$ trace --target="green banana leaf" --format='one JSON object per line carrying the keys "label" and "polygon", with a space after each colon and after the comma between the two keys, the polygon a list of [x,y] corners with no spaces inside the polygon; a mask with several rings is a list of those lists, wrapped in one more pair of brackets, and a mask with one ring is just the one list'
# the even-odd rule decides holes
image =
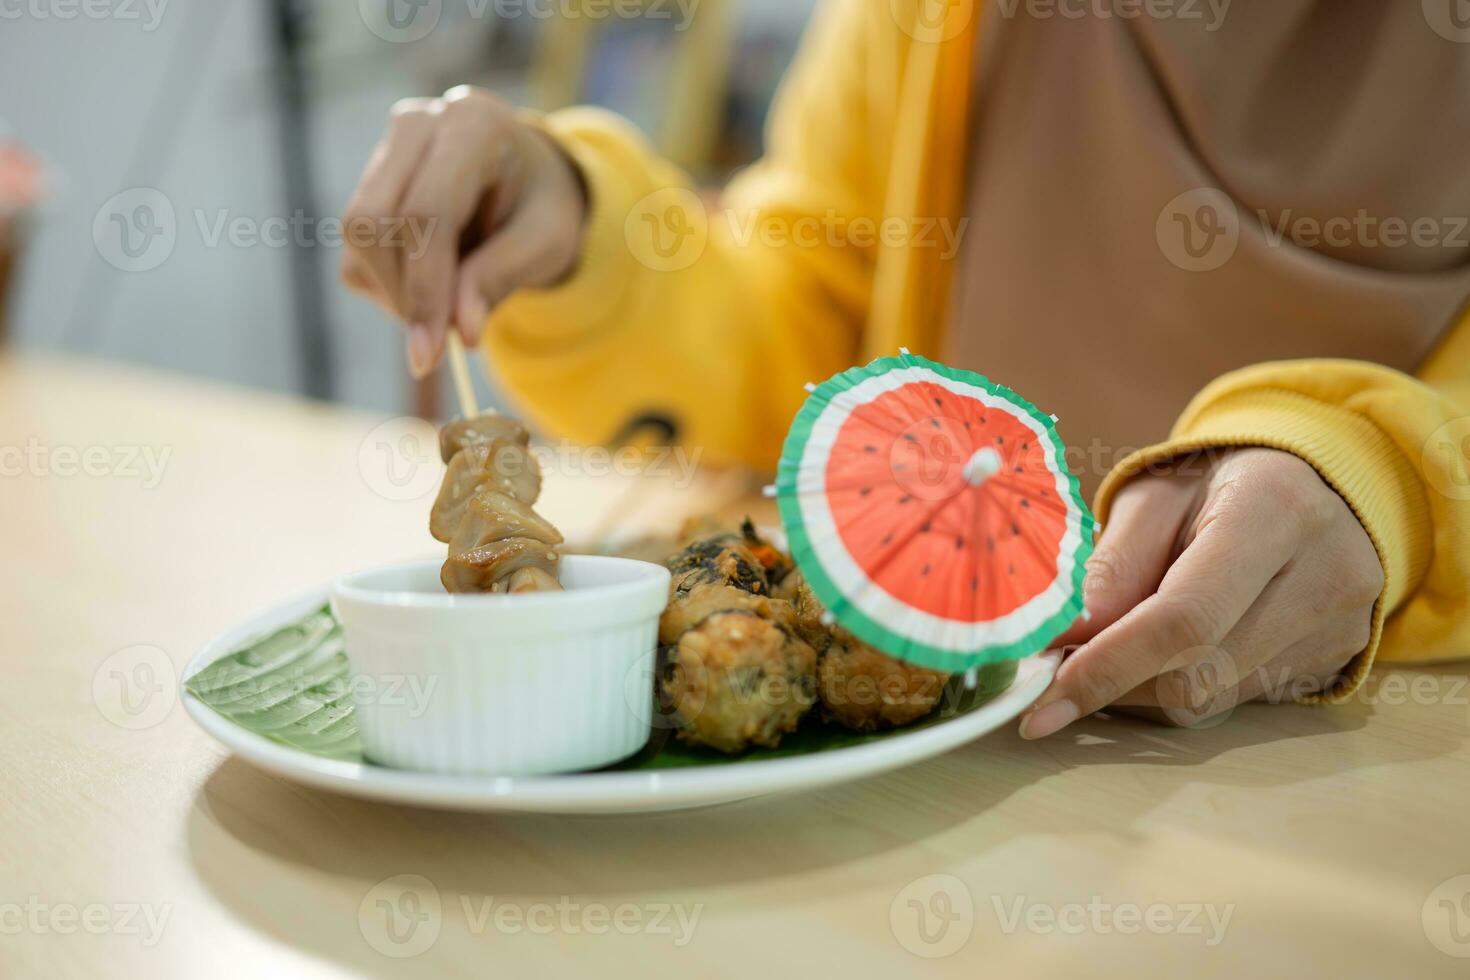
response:
{"label": "green banana leaf", "polygon": [[[365,763],[352,701],[350,667],[345,653],[341,626],[327,606],[210,664],[185,681],[187,692],[240,727],[286,746],[325,758]],[[739,763],[802,755],[859,745],[935,725],[975,709],[1010,687],[1018,668],[1014,660],[980,667],[976,687],[968,690],[958,676],[946,685],[939,707],[925,719],[900,729],[873,733],[856,732],[822,721],[819,710],[810,712],[798,730],[786,736],[778,748],[753,750],[733,756],[681,742],[667,726],[657,726],[646,749],[609,769],[615,771],[656,770]]]}

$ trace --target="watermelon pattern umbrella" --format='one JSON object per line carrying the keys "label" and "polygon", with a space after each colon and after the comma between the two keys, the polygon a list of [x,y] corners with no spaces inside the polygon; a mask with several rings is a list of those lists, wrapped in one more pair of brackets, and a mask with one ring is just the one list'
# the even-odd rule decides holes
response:
{"label": "watermelon pattern umbrella", "polygon": [[1018,659],[1043,650],[1083,612],[1082,584],[1096,524],[1066,463],[1055,420],[1012,391],[974,373],[951,368],[904,351],[813,385],[787,436],[774,488],[794,559],[834,620],[870,645],[903,660],[939,670],[963,672],[1001,660]]}

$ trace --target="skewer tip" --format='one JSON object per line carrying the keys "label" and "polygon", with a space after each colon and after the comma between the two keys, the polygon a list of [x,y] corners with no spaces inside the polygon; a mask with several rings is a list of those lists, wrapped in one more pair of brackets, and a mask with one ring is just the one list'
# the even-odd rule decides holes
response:
{"label": "skewer tip", "polygon": [[1059,417],[1055,414],[1051,414],[1049,417],[1052,422],[1055,423],[1059,422]]}
{"label": "skewer tip", "polygon": [[822,625],[829,627],[834,625],[836,621],[834,615],[829,611],[825,611],[820,615],[819,620]]}
{"label": "skewer tip", "polygon": [[773,498],[777,496],[777,487],[773,484],[767,485],[762,488],[762,495],[766,498]]}
{"label": "skewer tip", "polygon": [[810,393],[814,393],[817,388],[817,384],[810,382],[806,382],[803,387],[806,392]]}

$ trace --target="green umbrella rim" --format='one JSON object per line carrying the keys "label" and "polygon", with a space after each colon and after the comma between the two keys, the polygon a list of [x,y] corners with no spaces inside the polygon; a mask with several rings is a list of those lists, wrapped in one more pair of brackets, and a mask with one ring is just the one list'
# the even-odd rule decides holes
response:
{"label": "green umbrella rim", "polygon": [[[1043,651],[1053,639],[1067,629],[1083,610],[1083,584],[1086,573],[1085,563],[1094,550],[1095,518],[1081,495],[1080,482],[1067,465],[1064,445],[1051,418],[1019,394],[977,373],[954,368],[907,352],[901,356],[880,358],[865,366],[846,369],[814,388],[794,419],[783,446],[776,484],[777,501],[792,556],[811,588],[839,624],[870,645],[900,659],[932,669],[955,672],[1002,661],[1019,659]],[[891,630],[852,603],[830,577],[807,532],[797,491],[797,473],[816,420],[833,397],[873,377],[909,367],[923,367],[951,380],[978,387],[1006,401],[1041,424],[1054,449],[1055,458],[1068,487],[1068,496],[1080,511],[1079,542],[1075,550],[1071,593],[1061,609],[1014,642],[984,647],[973,653],[958,653]]]}

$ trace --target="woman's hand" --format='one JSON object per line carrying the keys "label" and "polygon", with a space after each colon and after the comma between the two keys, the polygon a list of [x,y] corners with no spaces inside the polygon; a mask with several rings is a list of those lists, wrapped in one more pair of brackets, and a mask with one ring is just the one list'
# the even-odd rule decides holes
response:
{"label": "woman's hand", "polygon": [[1247,447],[1175,464],[1171,471],[1137,477],[1120,490],[1088,571],[1085,592],[1090,621],[1078,623],[1058,644],[1083,644],[1062,664],[1057,678],[1020,727],[1024,738],[1042,738],[1109,704],[1184,725],[1195,724],[1247,700],[1312,693],[1324,688],[1369,641],[1372,615],[1384,581],[1379,557],[1365,530],[1342,499],[1305,462],[1285,452]]}
{"label": "woman's hand", "polygon": [[438,362],[449,326],[455,323],[468,344],[477,343],[487,313],[518,288],[552,286],[568,276],[578,260],[587,205],[584,187],[573,163],[550,137],[520,120],[510,106],[488,92],[461,85],[438,99],[408,99],[394,106],[385,137],[374,152],[348,206],[344,222],[345,254],[341,274],[348,286],[371,297],[408,325],[409,362],[416,376],[423,376]]}

